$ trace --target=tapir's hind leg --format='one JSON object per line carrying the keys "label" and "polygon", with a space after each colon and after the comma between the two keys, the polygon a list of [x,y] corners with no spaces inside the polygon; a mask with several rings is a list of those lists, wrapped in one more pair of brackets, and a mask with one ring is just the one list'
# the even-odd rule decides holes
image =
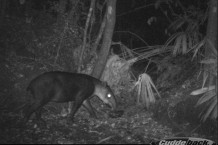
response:
{"label": "tapir's hind leg", "polygon": [[39,106],[36,102],[35,104],[30,104],[29,107],[28,107],[24,110],[24,114],[25,116],[24,121],[25,123],[28,122],[28,121],[33,113],[39,108]]}
{"label": "tapir's hind leg", "polygon": [[28,106],[30,107],[27,107],[24,113],[25,117],[24,123],[25,122],[26,123],[30,118],[33,113],[35,112],[36,114],[36,118],[42,120],[41,116],[42,108],[47,102],[43,103],[39,101],[34,100],[36,101],[30,105]]}

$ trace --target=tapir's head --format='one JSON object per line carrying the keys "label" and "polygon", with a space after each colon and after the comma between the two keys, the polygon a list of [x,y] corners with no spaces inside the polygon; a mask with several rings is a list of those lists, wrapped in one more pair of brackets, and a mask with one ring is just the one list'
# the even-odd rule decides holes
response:
{"label": "tapir's head", "polygon": [[94,95],[98,96],[99,98],[100,99],[106,104],[110,106],[114,111],[116,107],[116,101],[115,96],[111,89],[107,84],[106,82],[103,82],[99,83],[97,86],[96,84],[95,93]]}

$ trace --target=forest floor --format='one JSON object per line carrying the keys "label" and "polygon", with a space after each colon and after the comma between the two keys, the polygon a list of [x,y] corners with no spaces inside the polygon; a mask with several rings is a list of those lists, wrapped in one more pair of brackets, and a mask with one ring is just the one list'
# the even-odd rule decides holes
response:
{"label": "forest floor", "polygon": [[[161,139],[174,137],[177,135],[173,130],[173,126],[165,125],[161,122],[156,120],[152,117],[152,114],[140,107],[133,106],[128,108],[122,117],[114,118],[104,118],[98,119],[90,118],[86,110],[81,108],[75,117],[74,121],[72,122],[67,121],[67,117],[63,117],[60,115],[49,109],[43,113],[42,117],[46,124],[45,126],[37,125],[35,120],[29,121],[25,126],[19,125],[20,117],[15,115],[12,113],[2,114],[0,125],[1,126],[0,133],[0,143],[33,144],[88,144],[103,144],[101,143],[120,144],[128,143],[135,144],[142,144],[154,142],[161,140]],[[201,134],[193,133],[188,135],[192,136],[190,137],[208,138]]]}
{"label": "forest floor", "polygon": [[111,143],[115,144],[130,143],[150,143],[150,142],[173,136],[172,130],[169,128],[160,124],[151,118],[151,115],[147,112],[142,112],[142,111],[130,116],[124,116],[117,118],[99,119],[99,120],[92,118],[87,117],[83,117],[77,114],[73,123],[67,123],[66,118],[55,115],[51,113],[44,113],[43,118],[46,122],[46,126],[39,126],[33,122],[29,121],[25,127],[19,126],[16,119],[5,122],[4,127],[2,123],[1,125],[2,127],[0,131],[0,143],[33,143],[38,144],[42,143],[55,144],[78,144],[82,143],[86,144]]}

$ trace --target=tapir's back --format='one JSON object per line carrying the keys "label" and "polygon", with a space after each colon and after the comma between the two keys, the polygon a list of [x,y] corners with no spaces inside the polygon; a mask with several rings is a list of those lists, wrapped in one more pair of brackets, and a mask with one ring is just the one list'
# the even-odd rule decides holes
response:
{"label": "tapir's back", "polygon": [[40,75],[31,81],[27,89],[28,90],[32,93],[36,100],[37,99],[42,99],[42,97],[47,100],[48,99],[51,101],[59,102],[74,101],[76,96],[79,94],[83,94],[79,96],[83,98],[80,99],[87,99],[85,98],[91,96],[94,91],[95,87],[95,82],[96,84],[98,80],[90,76],[83,74],[72,73],[55,71],[53,72],[47,72]]}

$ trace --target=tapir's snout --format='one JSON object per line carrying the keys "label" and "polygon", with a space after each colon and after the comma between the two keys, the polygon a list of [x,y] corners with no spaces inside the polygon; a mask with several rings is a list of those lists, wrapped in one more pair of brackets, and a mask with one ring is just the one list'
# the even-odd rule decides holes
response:
{"label": "tapir's snout", "polygon": [[106,103],[105,104],[113,111],[116,109],[116,105],[110,102]]}
{"label": "tapir's snout", "polygon": [[103,104],[106,104],[111,110],[115,110],[116,108],[116,103],[115,96],[111,95],[112,94],[107,94],[107,97],[105,97],[101,100],[105,103]]}
{"label": "tapir's snout", "polygon": [[111,110],[115,110],[116,106],[114,104],[110,103],[107,104],[107,105]]}
{"label": "tapir's snout", "polygon": [[108,104],[112,110],[115,110],[116,108],[116,100],[114,95],[111,95],[111,96],[108,101]]}
{"label": "tapir's snout", "polygon": [[93,94],[100,98],[102,102],[108,106],[113,110],[117,109],[116,108],[116,100],[115,96],[116,97],[111,89],[107,84],[103,83],[96,85],[95,88],[95,92]]}

